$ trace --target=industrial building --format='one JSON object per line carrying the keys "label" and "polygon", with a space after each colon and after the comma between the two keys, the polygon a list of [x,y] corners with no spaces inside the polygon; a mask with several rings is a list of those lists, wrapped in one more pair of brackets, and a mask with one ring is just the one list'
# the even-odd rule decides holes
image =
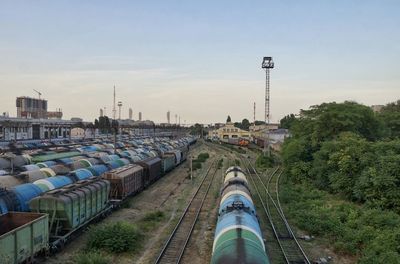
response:
{"label": "industrial building", "polygon": [[0,116],[0,141],[22,140],[33,139],[41,139],[64,138],[69,138],[72,128],[77,122],[67,120],[53,119],[42,119],[22,118],[18,118],[6,117]]}
{"label": "industrial building", "polygon": [[218,138],[220,140],[225,140],[241,138],[250,138],[250,132],[236,127],[234,125],[232,122],[227,122],[225,125],[219,128],[214,130],[210,130],[208,135],[209,137],[214,139]]}
{"label": "industrial building", "polygon": [[63,115],[61,109],[57,109],[57,111],[48,111],[48,104],[47,100],[43,99],[32,98],[30,97],[22,96],[16,98],[17,116],[18,118],[22,118],[45,119],[61,119]]}
{"label": "industrial building", "polygon": [[10,117],[7,115],[0,116],[0,141],[27,140],[36,139],[40,139],[71,138],[71,130],[74,125],[82,122],[82,119],[64,120],[61,119],[63,115],[61,109],[54,111],[48,111],[48,101],[40,98],[41,93],[39,93],[39,98],[33,98],[24,96],[16,97],[17,117]]}
{"label": "industrial building", "polygon": [[275,130],[279,128],[279,124],[277,123],[271,123],[267,125],[264,124],[260,125],[251,125],[249,128],[250,133],[253,138],[262,138],[266,136],[267,132],[267,131],[271,131]]}

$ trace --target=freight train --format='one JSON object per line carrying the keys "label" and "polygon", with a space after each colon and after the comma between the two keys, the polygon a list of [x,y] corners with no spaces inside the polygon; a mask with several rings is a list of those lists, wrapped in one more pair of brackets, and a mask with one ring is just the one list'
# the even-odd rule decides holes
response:
{"label": "freight train", "polygon": [[[173,141],[169,141],[164,139],[149,141],[139,139],[133,142],[120,142],[118,149],[105,143],[87,146],[81,146],[69,151],[20,156],[26,158],[18,164],[19,174],[11,176],[0,176],[0,185],[12,185],[0,189],[0,263],[22,263],[30,260],[40,252],[55,251],[61,248],[71,235],[94,220],[105,216],[120,206],[125,199],[140,192],[184,161],[190,145],[196,142],[196,138],[188,137]],[[8,164],[3,157],[3,166]],[[112,152],[106,149],[115,148]]]}
{"label": "freight train", "polygon": [[267,255],[261,231],[254,204],[252,200],[250,191],[246,177],[240,167],[235,166],[227,169],[224,180],[224,184],[221,193],[222,195],[219,207],[218,218],[214,239],[211,263],[214,264],[242,263],[263,264],[268,264],[270,263]]}

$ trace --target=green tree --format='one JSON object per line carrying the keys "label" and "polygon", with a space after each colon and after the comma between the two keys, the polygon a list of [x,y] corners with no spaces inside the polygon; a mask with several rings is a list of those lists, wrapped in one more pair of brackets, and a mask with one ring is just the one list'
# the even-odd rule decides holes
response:
{"label": "green tree", "polygon": [[203,131],[203,126],[201,124],[197,123],[195,125],[190,127],[190,134],[193,135],[201,135],[202,131],[204,132],[202,133],[206,133]]}
{"label": "green tree", "polygon": [[250,124],[249,120],[245,118],[246,119],[243,119],[241,124],[242,128],[242,129],[247,130],[249,130]]}
{"label": "green tree", "polygon": [[280,120],[280,126],[281,128],[290,129],[292,125],[296,120],[296,118],[294,114],[289,114],[291,115],[286,115],[285,117]]}
{"label": "green tree", "polygon": [[386,131],[386,135],[392,138],[399,138],[400,136],[400,100],[397,101],[393,103],[390,103],[383,107],[381,111],[378,115],[379,119],[384,123]]}
{"label": "green tree", "polygon": [[256,120],[255,123],[255,125],[259,126],[257,125],[262,125],[266,123],[264,121]]}
{"label": "green tree", "polygon": [[239,122],[234,122],[234,126],[238,128],[242,129],[242,124]]}

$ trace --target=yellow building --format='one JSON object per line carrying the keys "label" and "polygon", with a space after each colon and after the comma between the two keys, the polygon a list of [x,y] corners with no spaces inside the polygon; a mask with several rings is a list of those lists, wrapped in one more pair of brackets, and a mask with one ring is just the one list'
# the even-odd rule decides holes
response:
{"label": "yellow building", "polygon": [[219,140],[226,141],[230,139],[235,139],[242,138],[249,139],[250,137],[250,132],[236,127],[234,125],[232,122],[227,122],[224,126],[214,130],[209,131],[208,136],[215,139],[218,138]]}

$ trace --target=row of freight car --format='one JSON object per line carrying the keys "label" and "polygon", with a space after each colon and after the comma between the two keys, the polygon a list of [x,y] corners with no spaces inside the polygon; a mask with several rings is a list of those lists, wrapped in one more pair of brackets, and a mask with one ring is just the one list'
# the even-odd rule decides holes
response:
{"label": "row of freight car", "polygon": [[[46,190],[40,189],[40,185],[31,183],[19,185],[9,189],[2,189],[0,203],[7,207],[11,204],[15,204],[14,210],[30,211],[26,213],[12,211],[0,216],[0,263],[20,263],[31,259],[40,252],[59,249],[68,239],[70,235],[95,219],[106,215],[113,209],[118,207],[126,197],[135,195],[157,180],[176,166],[176,160],[173,156],[167,155],[161,158],[155,157],[131,163],[115,169],[109,170],[98,176],[90,176],[84,179],[78,179],[69,174],[65,176],[55,176],[47,178],[47,180],[55,178],[68,184],[53,183],[57,188]],[[44,188],[49,187],[44,182]]]}
{"label": "row of freight car", "polygon": [[[118,142],[108,143],[106,138],[105,142],[98,139],[94,140],[88,140],[79,144],[76,142],[70,142],[70,144],[57,144],[52,147],[44,149],[40,148],[24,150],[23,152],[13,153],[6,153],[0,154],[0,175],[6,175],[15,172],[31,171],[36,166],[29,166],[33,163],[37,163],[40,168],[54,166],[54,160],[60,160],[62,164],[68,163],[76,161],[76,157],[83,154],[89,158],[101,158],[103,162],[107,162],[107,156],[113,154],[117,154],[122,157],[128,157],[135,160],[147,158],[152,155],[161,155],[166,152],[179,150],[184,146],[192,143],[195,139],[191,137],[187,137],[179,140],[172,140],[165,138],[141,138],[127,139],[121,138]],[[75,166],[80,167],[80,163],[76,163]]]}
{"label": "row of freight car", "polygon": [[[15,176],[0,176],[0,186],[8,190],[0,190],[0,213],[4,213],[8,211],[28,211],[27,201],[40,194],[47,191],[59,188],[65,185],[94,176],[99,176],[108,171],[128,164],[145,162],[150,163],[157,159],[161,158],[161,164],[162,172],[165,173],[169,171],[186,159],[189,144],[194,143],[193,138],[179,139],[179,145],[174,145],[180,149],[172,149],[164,148],[163,152],[159,148],[154,150],[143,151],[144,146],[141,148],[126,148],[118,149],[117,154],[108,154],[104,150],[99,152],[99,149],[83,152],[64,152],[33,156],[33,159],[42,161],[35,164],[24,165],[19,167],[25,171]],[[20,183],[28,182],[24,184]]]}

